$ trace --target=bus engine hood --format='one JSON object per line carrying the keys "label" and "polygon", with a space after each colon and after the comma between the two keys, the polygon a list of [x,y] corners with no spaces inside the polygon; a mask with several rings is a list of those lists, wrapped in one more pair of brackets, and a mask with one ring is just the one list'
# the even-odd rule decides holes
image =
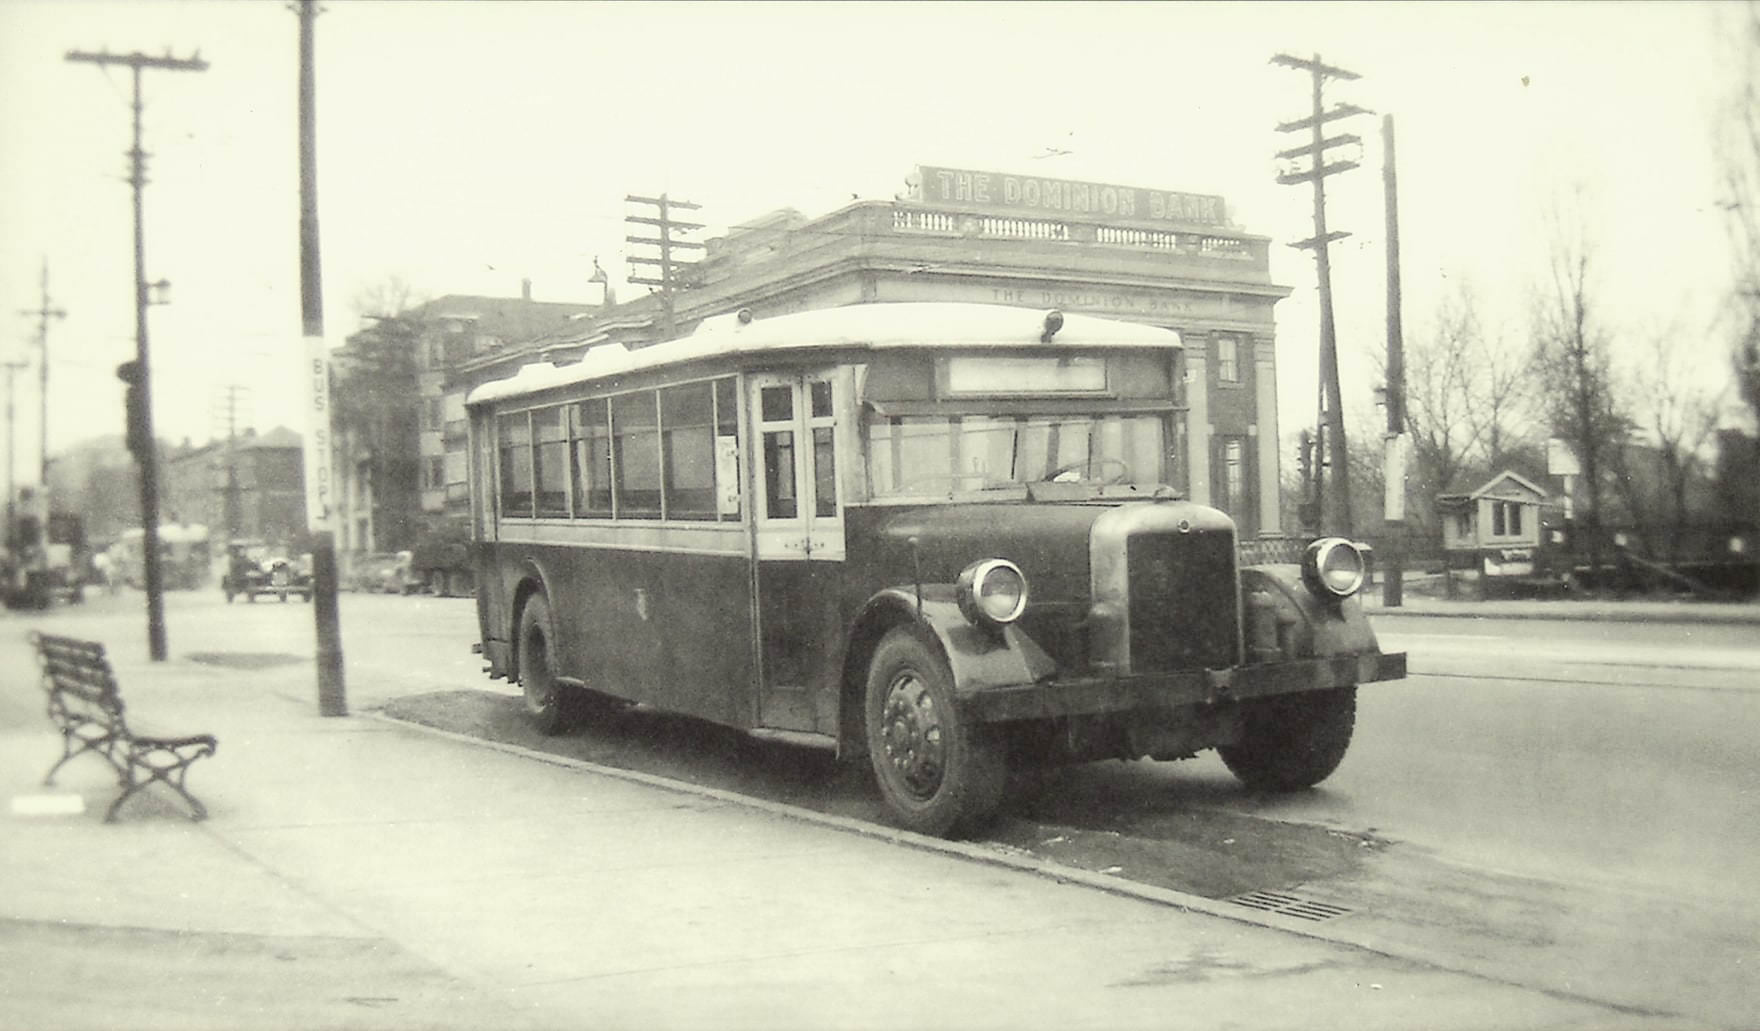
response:
{"label": "bus engine hood", "polygon": [[[966,567],[985,559],[1004,559],[1019,567],[1028,583],[1028,604],[1018,626],[1067,673],[1103,667],[1120,671],[1233,665],[1239,650],[1234,524],[1223,512],[1193,502],[1171,499],[1151,502],[1044,504],[946,504],[917,507],[861,507],[845,510],[849,561],[856,565],[857,581],[871,588],[922,586],[928,594],[954,583]],[[1188,633],[1167,634],[1167,627],[1186,622]]]}

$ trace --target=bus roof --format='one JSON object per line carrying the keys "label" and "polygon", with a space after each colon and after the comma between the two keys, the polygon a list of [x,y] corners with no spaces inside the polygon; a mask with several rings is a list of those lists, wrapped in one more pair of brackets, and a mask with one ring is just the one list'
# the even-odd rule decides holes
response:
{"label": "bus roof", "polygon": [[540,361],[523,366],[514,376],[480,385],[468,393],[467,404],[476,404],[648,370],[660,369],[708,358],[753,355],[803,349],[892,349],[1049,348],[1059,353],[1096,349],[1179,349],[1182,339],[1173,330],[1087,315],[1059,313],[1063,322],[1049,343],[1040,343],[1053,310],[958,302],[897,302],[859,304],[742,321],[741,312],[705,319],[691,335],[632,351],[618,344],[590,348],[579,362],[562,366]]}

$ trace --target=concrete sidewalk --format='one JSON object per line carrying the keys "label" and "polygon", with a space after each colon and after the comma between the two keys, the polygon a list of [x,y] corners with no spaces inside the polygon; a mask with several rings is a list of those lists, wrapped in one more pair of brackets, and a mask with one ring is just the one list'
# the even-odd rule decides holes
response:
{"label": "concrete sidewalk", "polygon": [[[87,757],[64,770],[58,790],[38,786],[59,750],[28,676],[7,676],[0,702],[0,776],[10,800],[0,858],[0,1027],[361,1028],[589,1027],[594,1028],[1447,1028],[1684,1027],[1692,1024],[1471,976],[1278,927],[1278,916],[1251,922],[1216,915],[1226,905],[1164,894],[1157,900],[1100,890],[1077,877],[981,862],[983,847],[850,832],[830,819],[701,789],[603,773],[580,764],[440,735],[368,715],[317,718],[308,667],[244,674],[176,660],[156,666],[122,656],[116,663],[131,713],[153,730],[217,733],[221,751],[193,768],[189,784],[213,815],[192,824],[171,795],[132,799],[115,825],[100,822],[114,789],[103,763]],[[23,672],[21,647],[6,641],[0,668]]]}

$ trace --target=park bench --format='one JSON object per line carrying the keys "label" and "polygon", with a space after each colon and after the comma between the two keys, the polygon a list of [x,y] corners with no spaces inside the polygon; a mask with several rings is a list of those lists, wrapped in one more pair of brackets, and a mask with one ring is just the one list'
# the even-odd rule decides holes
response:
{"label": "park bench", "polygon": [[32,631],[30,637],[42,670],[42,684],[48,696],[48,714],[63,737],[63,753],[43,781],[48,786],[62,766],[77,756],[90,752],[107,761],[116,771],[122,791],[106,811],[105,822],[113,822],[123,802],[154,782],[164,783],[188,801],[196,821],[208,816],[204,805],[186,790],[184,782],[190,765],[217,750],[217,738],[207,734],[172,737],[143,736],[132,731],[127,724],[119,687],[102,644]]}

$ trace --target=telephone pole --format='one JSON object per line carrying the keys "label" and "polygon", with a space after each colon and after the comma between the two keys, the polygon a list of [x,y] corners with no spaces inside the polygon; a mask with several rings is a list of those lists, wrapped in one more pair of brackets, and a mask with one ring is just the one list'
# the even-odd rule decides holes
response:
{"label": "telephone pole", "polygon": [[91,63],[104,67],[123,64],[132,71],[133,144],[130,151],[133,204],[136,329],[136,356],[128,375],[118,369],[138,401],[130,410],[130,437],[137,445],[134,456],[140,469],[143,540],[143,570],[147,597],[149,654],[152,661],[163,661],[168,657],[163,605],[163,584],[158,529],[158,465],[152,421],[149,336],[147,324],[148,286],[145,276],[143,194],[147,154],[142,147],[142,71],[149,68],[172,71],[205,71],[209,65],[197,55],[190,58],[154,57],[138,52],[119,54],[70,51],[65,55],[67,61]]}
{"label": "telephone pole", "polygon": [[330,498],[331,454],[328,351],[324,344],[318,213],[315,113],[315,0],[300,0],[297,10],[299,22],[298,139],[300,193],[299,226],[302,328],[305,343],[307,395],[310,401],[305,480],[308,522],[313,538],[313,603],[315,622],[318,701],[322,717],[348,715],[339,620],[337,570]]}
{"label": "telephone pole", "polygon": [[[1277,125],[1277,132],[1310,132],[1309,143],[1277,153],[1278,160],[1307,161],[1307,166],[1278,175],[1278,184],[1312,183],[1314,236],[1291,245],[1315,252],[1320,309],[1320,363],[1319,460],[1315,462],[1315,481],[1319,492],[1321,532],[1350,535],[1354,530],[1337,356],[1337,347],[1332,298],[1329,244],[1351,234],[1327,230],[1324,178],[1359,167],[1357,161],[1347,159],[1329,160],[1326,152],[1332,148],[1362,144],[1359,136],[1349,134],[1325,137],[1325,125],[1329,122],[1369,112],[1352,104],[1338,104],[1327,110],[1322,92],[1327,79],[1356,80],[1357,73],[1323,63],[1317,53],[1311,60],[1278,53],[1271,59],[1274,64],[1309,73],[1312,79],[1311,112],[1307,117]],[[1332,490],[1324,487],[1328,467],[1332,470]]]}
{"label": "telephone pole", "polygon": [[219,411],[215,413],[224,419],[226,434],[226,481],[223,489],[223,521],[229,542],[240,536],[240,522],[239,487],[237,469],[236,443],[241,403],[248,391],[247,387],[237,384],[229,384],[223,388]]}
{"label": "telephone pole", "polygon": [[1384,606],[1397,608],[1403,604],[1403,541],[1405,514],[1405,387],[1394,123],[1392,115],[1384,115],[1382,125],[1383,138],[1386,276],[1387,280],[1386,327],[1387,342],[1386,433],[1384,458],[1386,545],[1386,574],[1383,581]]}
{"label": "telephone pole", "polygon": [[663,192],[657,199],[626,194],[626,202],[654,206],[658,216],[626,215],[625,222],[656,227],[657,237],[626,236],[626,242],[658,248],[658,256],[632,255],[628,259],[632,264],[658,266],[658,278],[630,276],[629,282],[659,287],[663,311],[663,339],[672,339],[676,334],[675,296],[680,287],[679,271],[691,263],[677,260],[673,255],[674,250],[704,250],[705,244],[677,238],[674,234],[705,228],[703,224],[676,220],[671,215],[671,209],[700,210],[700,205],[687,201],[672,200]]}
{"label": "telephone pole", "polygon": [[52,306],[48,285],[48,268],[46,257],[42,264],[40,281],[41,297],[38,308],[31,310],[23,310],[19,314],[36,317],[38,321],[37,334],[40,368],[39,396],[40,408],[40,483],[47,490],[49,469],[47,437],[48,385],[49,381],[48,328],[51,319],[62,319],[66,317],[65,310]]}
{"label": "telephone pole", "polygon": [[[11,360],[0,364],[6,374],[6,412],[7,434],[6,475],[7,490],[6,499],[6,522],[4,540],[0,542],[0,549],[4,550],[9,561],[13,558],[12,551],[17,543],[14,539],[16,485],[14,461],[15,455],[15,419],[14,396],[15,374],[28,366],[28,362],[21,360]],[[0,594],[10,595],[12,583],[0,584]]]}

